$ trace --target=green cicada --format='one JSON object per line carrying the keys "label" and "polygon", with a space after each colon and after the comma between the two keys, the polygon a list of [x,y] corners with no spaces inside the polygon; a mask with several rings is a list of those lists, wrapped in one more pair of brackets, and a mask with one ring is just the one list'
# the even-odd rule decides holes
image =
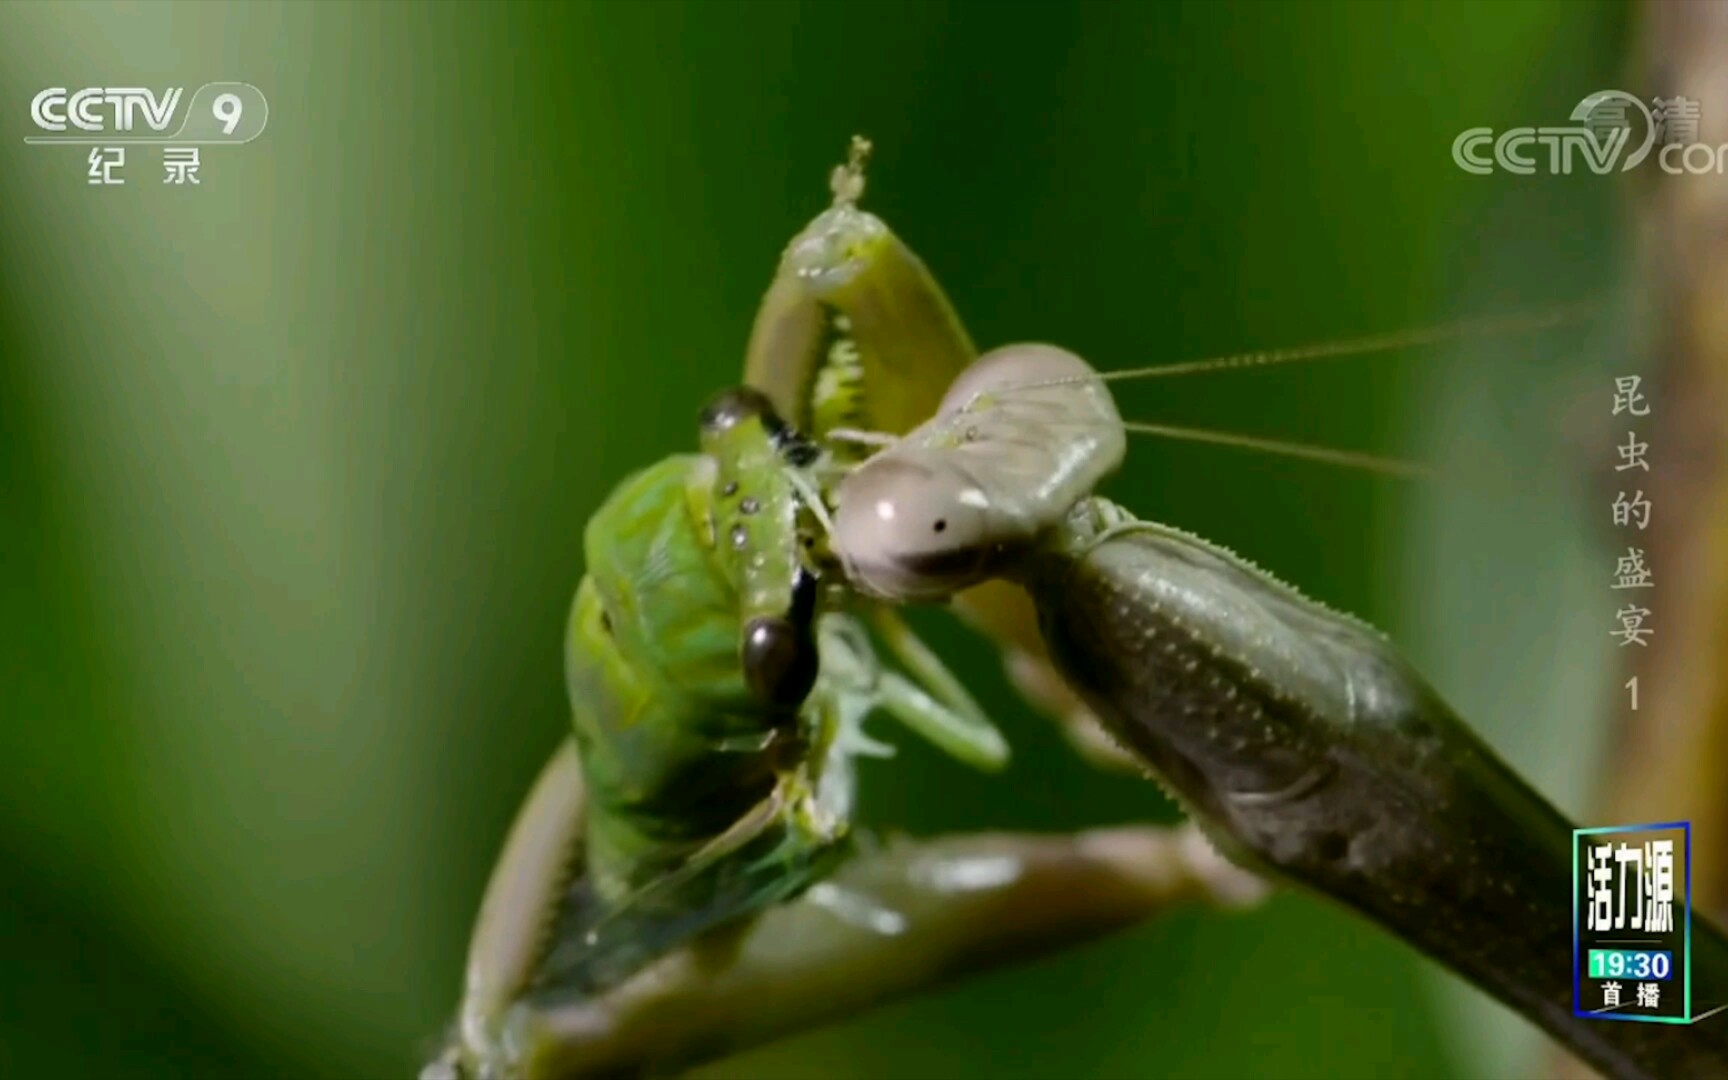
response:
{"label": "green cicada", "polygon": [[822,589],[806,555],[815,535],[793,477],[816,461],[817,451],[785,426],[761,394],[739,389],[722,394],[701,415],[703,454],[669,458],[626,480],[589,522],[586,546],[589,574],[579,588],[567,635],[566,660],[576,748],[583,762],[589,803],[579,933],[550,957],[543,978],[587,991],[602,987],[675,941],[798,893],[843,854],[852,807],[852,757],[871,746],[858,732],[862,716],[880,706],[979,767],[999,767],[1008,757],[1002,737],[962,701],[946,706],[896,673],[880,670],[862,627],[832,601],[845,593]]}
{"label": "green cicada", "polygon": [[816,451],[780,421],[762,394],[740,389],[721,395],[701,415],[703,453],[668,458],[625,480],[592,518],[586,532],[587,575],[578,589],[565,640],[577,772],[554,771],[552,783],[579,784],[585,796],[579,816],[568,794],[558,798],[566,820],[524,820],[552,832],[534,853],[562,870],[553,907],[536,913],[506,901],[483,914],[480,936],[522,934],[499,920],[539,922],[540,937],[519,943],[515,964],[532,956],[532,972],[472,972],[460,1048],[450,1060],[466,1075],[563,1075],[558,1038],[536,1026],[557,1018],[559,1004],[602,995],[657,957],[703,933],[798,895],[846,856],[853,805],[853,756],[875,749],[859,726],[866,714],[882,708],[982,768],[1004,764],[1007,744],[963,701],[948,705],[896,672],[881,669],[864,628],[807,565],[808,510],[791,478],[814,463]]}
{"label": "green cicada", "polygon": [[[837,481],[866,456],[847,430],[906,431],[930,414],[948,380],[973,358],[970,342],[924,265],[877,219],[860,210],[862,146],[834,176],[835,203],[792,242],[762,306],[746,356],[746,388],[720,393],[699,415],[700,453],[670,457],[624,480],[591,518],[584,537],[587,568],[569,619],[565,655],[574,728],[522,808],[480,907],[455,1033],[424,1076],[553,1078],[663,1070],[752,1044],[968,968],[1109,931],[1192,894],[1253,896],[1257,886],[1184,831],[1134,826],[1065,836],[984,835],[927,842],[859,843],[852,830],[856,757],[890,752],[862,731],[869,714],[887,712],[968,765],[993,770],[1007,763],[1008,746],[958,682],[888,608],[862,597],[835,569],[826,504]],[[878,660],[878,640],[896,656],[904,673]],[[1037,641],[1029,619],[1016,633]]]}

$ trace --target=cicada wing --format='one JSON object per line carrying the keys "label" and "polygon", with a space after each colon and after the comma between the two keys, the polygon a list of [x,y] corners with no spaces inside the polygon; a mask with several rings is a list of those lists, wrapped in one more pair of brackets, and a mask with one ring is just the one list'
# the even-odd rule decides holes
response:
{"label": "cicada wing", "polygon": [[553,943],[536,975],[531,995],[535,1000],[559,1001],[605,993],[658,957],[723,924],[745,918],[797,895],[823,876],[844,856],[845,844],[840,837],[823,835],[798,821],[786,797],[778,788],[726,831],[691,854],[674,869],[617,900],[607,901],[595,892],[587,876],[574,880],[556,918]]}
{"label": "cicada wing", "polygon": [[741,922],[720,948],[678,948],[602,997],[552,1004],[521,1018],[515,1030],[528,1080],[607,1076],[665,1076],[949,983],[956,978],[1098,938],[1192,900],[1210,900],[1233,908],[1254,902],[1265,887],[1220,859],[1188,829],[1128,826],[1069,834],[975,834],[916,841],[897,837],[861,850],[801,895]]}

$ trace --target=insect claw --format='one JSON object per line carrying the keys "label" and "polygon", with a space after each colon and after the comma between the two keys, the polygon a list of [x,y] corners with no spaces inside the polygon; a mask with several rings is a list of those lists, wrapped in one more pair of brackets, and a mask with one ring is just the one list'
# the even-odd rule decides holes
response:
{"label": "insect claw", "polygon": [[860,135],[854,135],[850,141],[847,161],[833,170],[830,179],[834,208],[854,206],[863,195],[865,184],[864,170],[873,146],[870,140]]}
{"label": "insect claw", "polygon": [[770,729],[764,732],[725,737],[712,740],[709,744],[714,751],[721,753],[759,753],[767,749],[779,740],[780,733],[775,729]]}
{"label": "insect claw", "polygon": [[1272,885],[1264,878],[1242,867],[1228,858],[1197,823],[1189,821],[1177,839],[1183,857],[1198,879],[1204,883],[1213,899],[1223,906],[1239,909],[1254,907],[1272,892]]}
{"label": "insect claw", "polygon": [[823,500],[822,495],[808,479],[798,471],[793,470],[788,472],[788,480],[823,530],[825,535],[832,536],[834,529],[834,523]]}
{"label": "insect claw", "polygon": [[902,913],[881,903],[863,891],[848,888],[826,881],[813,886],[806,894],[811,904],[827,911],[849,925],[886,937],[898,936],[906,932],[908,920]]}
{"label": "insect claw", "polygon": [[826,437],[831,440],[868,446],[883,447],[890,446],[899,441],[899,436],[887,433],[847,428],[833,428],[826,433]]}
{"label": "insect claw", "polygon": [[439,1057],[427,1063],[418,1074],[418,1080],[468,1080],[461,1065],[457,1051],[452,1048]]}
{"label": "insect claw", "polygon": [[897,754],[897,747],[889,743],[875,739],[859,731],[851,737],[845,746],[854,756],[885,760],[894,758]]}

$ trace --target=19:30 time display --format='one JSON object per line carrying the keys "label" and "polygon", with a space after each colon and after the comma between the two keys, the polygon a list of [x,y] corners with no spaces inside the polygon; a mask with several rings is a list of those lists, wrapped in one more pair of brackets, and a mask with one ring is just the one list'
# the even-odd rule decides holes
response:
{"label": "19:30 time display", "polygon": [[1666,951],[1619,950],[1590,950],[1588,956],[1588,972],[1590,978],[1619,978],[1665,980],[1670,979],[1672,967],[1672,953]]}

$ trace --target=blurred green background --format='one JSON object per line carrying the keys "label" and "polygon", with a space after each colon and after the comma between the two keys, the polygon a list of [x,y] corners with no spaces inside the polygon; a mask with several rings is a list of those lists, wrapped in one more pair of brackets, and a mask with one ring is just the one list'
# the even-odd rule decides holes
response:
{"label": "blurred green background", "polygon": [[[1618,188],[1602,177],[1467,177],[1449,159],[1460,129],[1559,122],[1586,93],[1621,84],[1631,12],[1611,4],[349,3],[9,4],[0,8],[0,251],[0,488],[6,510],[0,636],[0,1070],[7,1075],[409,1077],[454,1008],[467,926],[505,826],[565,722],[559,646],[586,517],[624,473],[693,443],[695,409],[736,376],[750,319],[782,245],[826,200],[825,176],[855,130],[877,142],[867,203],[927,259],[982,345],[1040,337],[1116,367],[1331,338],[1612,294],[1626,283]],[[1420,486],[1206,447],[1137,444],[1112,493],[1142,513],[1224,542],[1316,596],[1386,626],[1473,723],[1568,810],[1579,810],[1611,680],[1578,417],[1597,418],[1603,373],[1637,361],[1603,329],[1123,390],[1128,415],[1417,456],[1454,467],[1464,483]],[[1527,1076],[1533,1032],[1388,938],[1319,901],[1284,895],[1254,915],[1185,914],[1056,959],[966,983],[706,1070],[710,1077],[1056,1076]],[[924,620],[1025,752],[1006,778],[978,778],[916,746],[866,775],[868,820],[920,832],[983,827],[1060,828],[1169,812],[1150,786],[1092,775],[1007,693],[988,651],[935,617]],[[82,148],[24,146],[30,97],[43,86],[183,86],[247,80],[270,99],[269,130],[243,148],[206,148],[201,187],[163,186],[156,150],[134,150],[123,188],[87,186]]]}

